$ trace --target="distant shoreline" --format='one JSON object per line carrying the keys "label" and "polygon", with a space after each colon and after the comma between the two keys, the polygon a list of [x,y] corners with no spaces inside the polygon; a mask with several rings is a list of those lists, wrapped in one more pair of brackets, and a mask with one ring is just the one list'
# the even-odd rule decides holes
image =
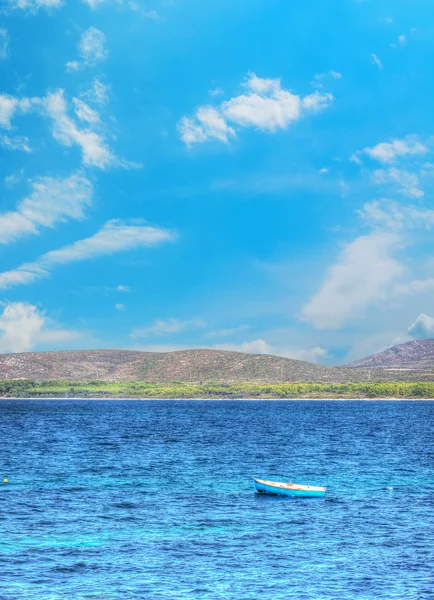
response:
{"label": "distant shoreline", "polygon": [[60,400],[65,401],[73,400],[86,401],[146,401],[197,402],[208,401],[231,402],[243,401],[248,402],[291,402],[298,401],[337,402],[360,401],[365,402],[388,401],[409,402],[407,401],[418,402],[434,402],[434,398],[413,398],[391,397],[376,397],[378,398],[356,397],[316,398],[301,397],[299,398],[269,398],[265,397],[247,398],[223,398],[219,397],[195,398],[173,398],[151,397],[69,397],[52,397],[0,397],[0,401],[14,400],[37,401],[56,401]]}
{"label": "distant shoreline", "polygon": [[0,380],[0,397],[6,398],[45,399],[134,399],[147,400],[160,399],[187,400],[191,399],[204,400],[304,400],[376,400],[427,399],[434,398],[434,382],[351,382],[343,384],[287,382],[278,384],[274,383],[248,381],[239,383],[231,382],[212,382],[206,383],[182,381],[163,382],[139,381],[116,381],[94,380],[85,381],[59,380],[38,381],[20,379],[22,380]]}

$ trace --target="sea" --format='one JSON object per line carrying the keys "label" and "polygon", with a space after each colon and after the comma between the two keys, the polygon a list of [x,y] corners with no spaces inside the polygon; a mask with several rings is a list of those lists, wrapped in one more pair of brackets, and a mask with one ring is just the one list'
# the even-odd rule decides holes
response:
{"label": "sea", "polygon": [[[434,401],[271,401],[1,400],[0,405],[0,600],[169,599],[210,599],[241,600],[272,599],[323,600],[434,599]],[[289,498],[254,493],[253,476],[328,487],[325,498]]]}

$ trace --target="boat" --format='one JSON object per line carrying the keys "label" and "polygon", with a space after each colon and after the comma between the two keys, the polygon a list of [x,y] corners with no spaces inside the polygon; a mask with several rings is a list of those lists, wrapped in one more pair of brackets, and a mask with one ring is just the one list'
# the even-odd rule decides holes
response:
{"label": "boat", "polygon": [[326,487],[320,487],[307,485],[303,485],[292,483],[277,482],[258,479],[254,478],[255,486],[257,493],[263,493],[292,496],[303,497],[323,497],[326,491]]}

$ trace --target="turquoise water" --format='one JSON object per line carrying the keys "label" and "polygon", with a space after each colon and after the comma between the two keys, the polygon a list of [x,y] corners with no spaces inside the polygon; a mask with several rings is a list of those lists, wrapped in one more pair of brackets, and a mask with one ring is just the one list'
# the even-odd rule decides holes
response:
{"label": "turquoise water", "polygon": [[[25,599],[230,599],[284,598],[337,600],[354,599],[434,599],[434,402],[343,402],[321,401],[256,402],[172,401],[61,401],[0,401],[0,478],[9,477],[8,484],[0,484],[0,600]],[[251,476],[284,479],[328,487],[325,499],[296,499],[255,494]]]}

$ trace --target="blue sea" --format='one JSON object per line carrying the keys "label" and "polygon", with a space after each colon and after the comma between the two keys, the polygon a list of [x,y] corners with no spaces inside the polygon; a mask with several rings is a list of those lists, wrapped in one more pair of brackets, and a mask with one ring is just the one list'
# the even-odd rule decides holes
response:
{"label": "blue sea", "polygon": [[[373,402],[337,401],[138,401],[5,400],[0,402],[0,600],[169,599],[272,599],[323,600],[434,599],[434,403],[422,401]],[[255,494],[252,476],[328,486],[325,499],[299,499]]]}

